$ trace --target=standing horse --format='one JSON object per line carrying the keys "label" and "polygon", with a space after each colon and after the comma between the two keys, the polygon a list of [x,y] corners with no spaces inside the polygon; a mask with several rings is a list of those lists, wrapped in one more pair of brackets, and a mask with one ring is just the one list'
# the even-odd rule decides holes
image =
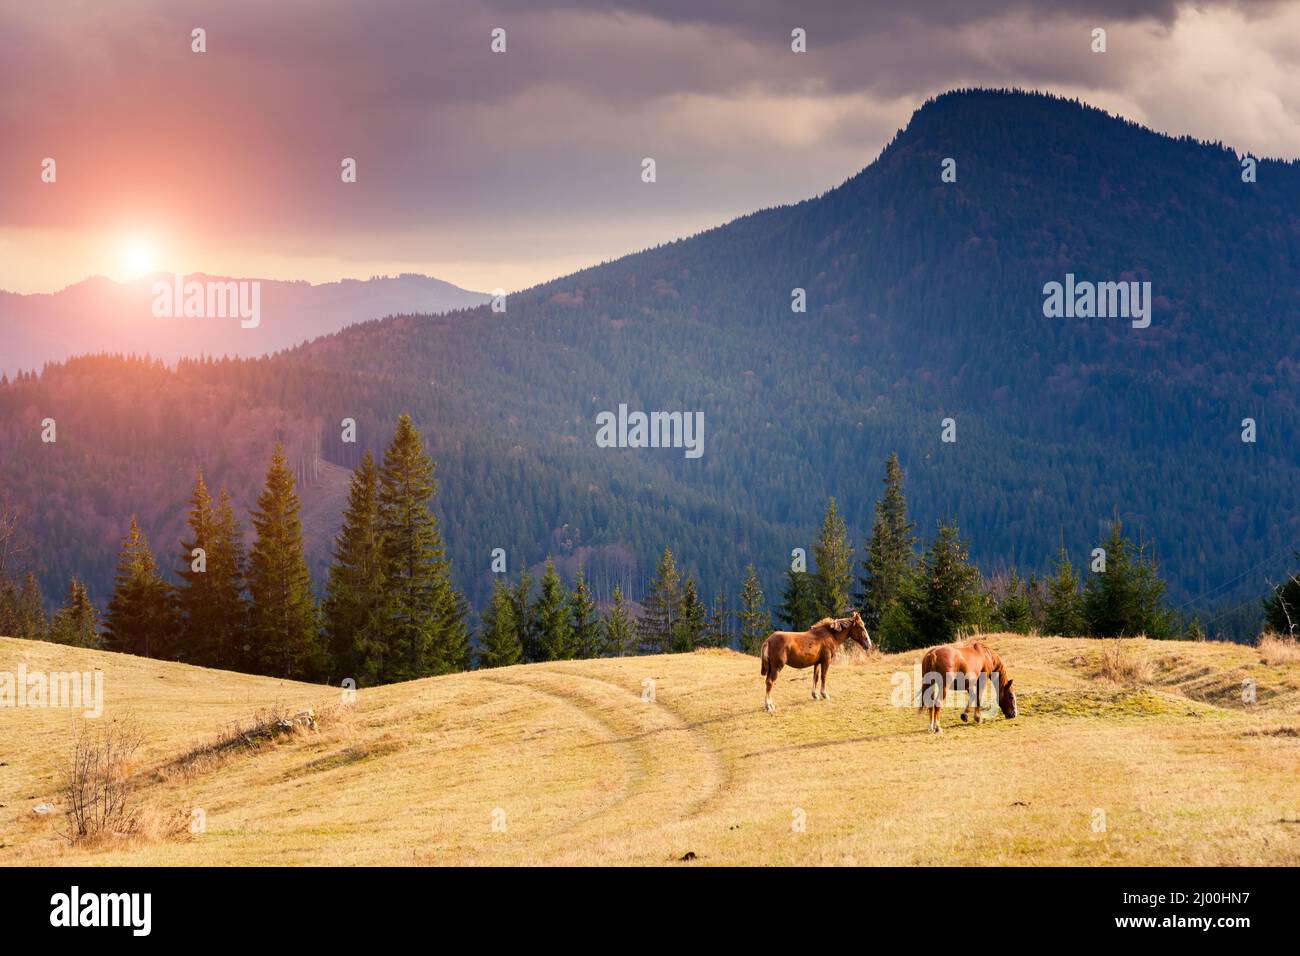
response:
{"label": "standing horse", "polygon": [[998,654],[980,641],[972,641],[961,645],[951,644],[932,648],[927,651],[922,660],[922,686],[919,707],[921,711],[930,710],[929,730],[940,734],[939,713],[949,685],[960,675],[967,691],[967,704],[961,715],[962,721],[967,722],[973,703],[975,707],[974,723],[982,723],[982,686],[992,675],[996,675],[999,707],[1006,718],[1011,719],[1017,716],[1016,698],[1004,664]]}
{"label": "standing horse", "polygon": [[[851,638],[865,650],[870,651],[873,645],[859,613],[855,611],[851,617],[837,619],[826,617],[814,624],[810,630],[801,632],[774,631],[764,642],[761,652],[761,674],[766,677],[766,693],[763,709],[771,713],[776,710],[771,698],[771,689],[782,668],[787,665],[797,668],[814,667],[812,699],[830,699],[826,689],[826,674],[831,660],[846,639]],[[821,686],[820,696],[817,688],[819,671]]]}

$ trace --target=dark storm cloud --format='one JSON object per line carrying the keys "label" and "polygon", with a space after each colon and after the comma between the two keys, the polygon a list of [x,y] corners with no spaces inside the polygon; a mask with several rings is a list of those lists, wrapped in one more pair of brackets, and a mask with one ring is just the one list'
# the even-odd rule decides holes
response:
{"label": "dark storm cloud", "polygon": [[[213,237],[247,238],[292,254],[345,256],[362,245],[382,257],[432,263],[451,256],[523,258],[554,248],[613,255],[728,215],[822,191],[864,166],[925,97],[959,85],[1046,87],[1098,99],[1150,122],[1192,113],[1249,120],[1248,130],[1277,131],[1277,106],[1262,94],[1248,110],[1211,87],[1185,83],[1197,60],[1159,46],[1188,18],[1223,13],[1269,16],[1283,3],[978,0],[864,3],[757,0],[707,3],[667,0],[602,4],[580,0],[445,0],[434,2],[124,0],[115,4],[58,3],[0,8],[0,227],[83,228],[144,210]],[[31,172],[42,156],[59,157],[60,187],[43,190]],[[638,187],[638,163],[651,154],[662,164],[653,197]],[[356,157],[361,180],[351,192],[336,188],[341,157]],[[1106,26],[1112,47],[1104,58],[1089,52],[1089,30]],[[508,54],[489,53],[489,32],[498,25],[508,31]],[[192,55],[188,35],[195,25],[208,30],[208,53]],[[1297,51],[1278,48],[1262,63],[1294,68]],[[808,30],[808,54],[790,53],[790,29]],[[1257,84],[1283,106],[1288,99],[1263,72]],[[1259,69],[1251,57],[1234,57],[1232,69]]]}

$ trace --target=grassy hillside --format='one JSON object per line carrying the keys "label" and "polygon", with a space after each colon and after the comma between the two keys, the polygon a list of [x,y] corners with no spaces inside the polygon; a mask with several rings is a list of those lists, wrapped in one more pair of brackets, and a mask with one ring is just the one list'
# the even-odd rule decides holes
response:
{"label": "grassy hillside", "polygon": [[[843,660],[829,673],[830,702],[809,700],[810,671],[786,671],[776,689],[777,714],[764,714],[757,660],[727,651],[519,666],[362,690],[351,707],[338,706],[338,690],[0,638],[0,668],[103,669],[107,720],[133,717],[148,739],[137,770],[138,797],[157,814],[187,817],[194,806],[206,811],[207,833],[111,840],[95,848],[71,848],[57,836],[58,814],[36,815],[33,805],[58,801],[57,769],[68,750],[74,718],[68,711],[0,709],[0,864],[917,864],[1298,864],[1300,857],[1300,662],[1262,663],[1258,650],[1233,645],[1126,642],[1129,658],[1148,672],[1127,685],[1102,677],[1106,642],[996,635],[987,639],[1006,659],[1020,695],[1020,718],[967,726],[950,710],[942,737],[930,736],[913,708],[890,706],[891,674],[912,671],[918,652]],[[189,774],[158,773],[164,763],[256,710],[276,705],[289,709],[311,705],[322,717],[319,730],[297,733]],[[1241,702],[1244,679],[1254,679],[1258,702]],[[655,701],[642,701],[644,679],[654,680]],[[497,809],[505,811],[504,833],[491,827]]]}

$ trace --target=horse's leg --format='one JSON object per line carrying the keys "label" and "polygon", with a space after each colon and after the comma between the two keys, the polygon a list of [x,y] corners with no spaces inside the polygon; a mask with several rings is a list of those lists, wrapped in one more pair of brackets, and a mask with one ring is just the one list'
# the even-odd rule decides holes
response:
{"label": "horse's leg", "polygon": [[829,657],[822,662],[821,671],[821,696],[823,700],[829,700],[829,694],[826,688],[826,679],[830,661]]}
{"label": "horse's leg", "polygon": [[938,689],[938,699],[934,708],[933,729],[936,734],[942,734],[942,729],[940,723],[940,712],[946,698],[948,687],[948,676],[943,674]]}
{"label": "horse's leg", "polygon": [[823,664],[818,661],[813,663],[811,697],[815,700],[819,699],[818,686],[819,673]]}
{"label": "horse's leg", "polygon": [[982,711],[982,686],[986,676],[981,672],[976,677],[974,722],[979,725],[983,720]]}
{"label": "horse's leg", "polygon": [[972,683],[971,675],[968,673],[963,675],[963,680],[965,684],[967,699],[966,705],[961,715],[962,722],[967,722],[975,700],[978,684],[978,675],[975,675],[975,679]]}
{"label": "horse's leg", "polygon": [[770,659],[768,674],[766,680],[766,693],[764,705],[765,710],[770,713],[775,711],[776,707],[772,700],[771,693],[772,687],[776,680],[782,665],[778,660]]}

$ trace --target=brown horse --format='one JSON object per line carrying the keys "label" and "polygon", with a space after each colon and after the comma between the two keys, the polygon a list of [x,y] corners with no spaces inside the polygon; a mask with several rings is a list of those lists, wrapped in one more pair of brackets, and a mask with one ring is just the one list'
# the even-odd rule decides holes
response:
{"label": "brown horse", "polygon": [[[838,619],[826,617],[814,624],[810,630],[801,632],[774,631],[764,642],[761,652],[761,674],[766,677],[766,693],[763,709],[769,712],[776,711],[771,696],[771,689],[782,668],[787,665],[797,668],[814,667],[812,699],[830,699],[826,689],[826,674],[831,660],[846,639],[851,638],[868,652],[873,645],[859,613],[855,611],[852,616]],[[817,688],[820,670],[821,694]]]}
{"label": "brown horse", "polygon": [[975,708],[974,723],[982,723],[982,687],[994,674],[1000,710],[1009,720],[1017,716],[1016,697],[1004,665],[998,654],[980,641],[972,641],[964,644],[950,644],[928,649],[922,660],[922,687],[918,709],[931,711],[929,729],[935,733],[942,733],[938,716],[948,688],[960,678],[967,693],[967,704],[961,715],[962,721],[967,721],[973,704]]}

